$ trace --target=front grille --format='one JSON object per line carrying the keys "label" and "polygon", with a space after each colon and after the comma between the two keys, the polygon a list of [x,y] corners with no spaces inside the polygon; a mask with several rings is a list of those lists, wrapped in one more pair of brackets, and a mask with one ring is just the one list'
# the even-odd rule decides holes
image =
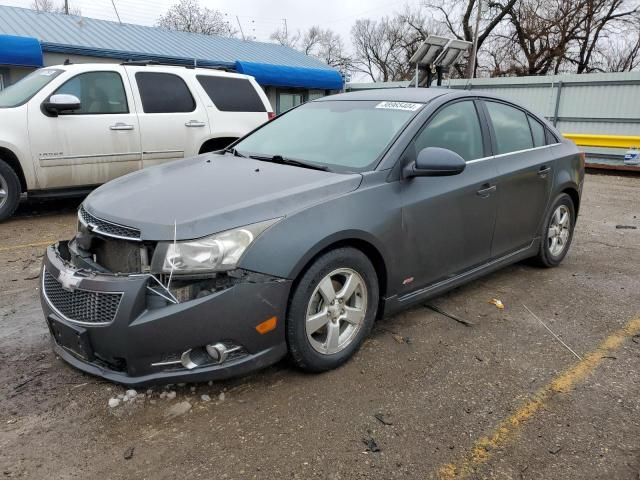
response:
{"label": "front grille", "polygon": [[97,292],[81,290],[75,290],[71,291],[65,290],[55,278],[49,273],[45,271],[43,281],[43,287],[45,295],[51,306],[67,319],[71,321],[79,322],[97,325],[100,324],[107,324],[113,321],[117,313],[120,302],[122,297],[122,293],[102,292]]}
{"label": "front grille", "polygon": [[134,228],[116,224],[95,217],[85,210],[83,206],[80,206],[78,213],[81,220],[85,225],[91,225],[95,232],[108,236],[127,239],[140,240],[141,234],[139,230]]}

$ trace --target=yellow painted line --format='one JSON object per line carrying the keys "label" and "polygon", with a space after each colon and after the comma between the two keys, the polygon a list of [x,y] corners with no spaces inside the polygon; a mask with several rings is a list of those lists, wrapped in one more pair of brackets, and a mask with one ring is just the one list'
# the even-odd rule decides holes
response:
{"label": "yellow painted line", "polygon": [[628,149],[634,147],[640,147],[640,136],[628,136],[606,135],[585,134],[563,133],[562,135],[566,138],[573,140],[578,145],[583,146],[607,148],[623,148]]}
{"label": "yellow painted line", "polygon": [[640,333],[640,317],[628,322],[625,326],[608,337],[593,351],[587,355],[578,363],[552,380],[549,384],[539,390],[523,405],[512,415],[502,422],[498,426],[489,436],[483,437],[476,441],[469,453],[458,462],[444,465],[438,470],[438,478],[445,480],[466,478],[492,457],[493,452],[506,446],[517,434],[521,426],[534,416],[546,403],[559,393],[566,393],[570,391],[596,369],[604,357],[609,356],[622,345],[625,340]]}
{"label": "yellow painted line", "polygon": [[56,242],[54,240],[50,240],[48,241],[39,242],[33,243],[23,244],[8,246],[0,246],[0,252],[17,250],[35,247],[41,247],[50,245]]}

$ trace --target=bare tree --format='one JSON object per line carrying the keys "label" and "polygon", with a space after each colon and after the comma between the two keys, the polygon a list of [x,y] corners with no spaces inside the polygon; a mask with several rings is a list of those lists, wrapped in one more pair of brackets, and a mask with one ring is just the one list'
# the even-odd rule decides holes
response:
{"label": "bare tree", "polygon": [[328,28],[324,29],[318,26],[312,26],[303,34],[299,31],[291,33],[283,28],[277,30],[270,35],[271,40],[282,45],[299,50],[307,55],[314,56],[329,65],[340,69],[346,71],[351,68],[351,60],[347,54],[343,41],[339,34]]}
{"label": "bare tree", "polygon": [[615,35],[627,21],[636,26],[640,24],[640,5],[637,1],[617,0],[587,0],[581,10],[582,15],[579,32],[576,39],[579,46],[576,55],[566,59],[575,64],[577,73],[584,73],[596,69],[602,69],[602,65],[593,65],[594,58],[598,53],[602,40],[610,35]]}
{"label": "bare tree", "polygon": [[[33,0],[30,8],[39,12],[56,13],[66,13],[65,5],[63,0],[62,4],[58,4],[53,0]],[[79,7],[69,6],[69,15],[81,16],[81,10]]]}
{"label": "bare tree", "polygon": [[626,31],[622,38],[616,38],[608,39],[607,45],[602,48],[604,48],[603,57],[605,62],[604,69],[610,72],[619,72],[636,70],[640,68],[640,25],[636,25],[635,31]]}
{"label": "bare tree", "polygon": [[165,29],[229,37],[235,37],[238,32],[220,11],[200,6],[198,0],[180,0],[177,4],[173,5],[166,13],[158,18],[157,25]]}
{"label": "bare tree", "polygon": [[[503,60],[502,73],[514,75],[542,75],[550,73],[570,72],[583,73],[606,70],[610,67],[605,47],[606,43],[617,45],[624,37],[623,30],[625,25],[638,25],[640,21],[640,6],[632,4],[627,0],[521,0],[512,9],[509,15],[513,29],[510,34],[513,44],[510,56]],[[630,60],[633,65],[633,45],[632,43]]]}
{"label": "bare tree", "polygon": [[287,29],[283,27],[275,31],[270,35],[270,39],[274,42],[279,44],[285,46],[292,48],[297,48],[300,40],[300,32],[290,33]]}

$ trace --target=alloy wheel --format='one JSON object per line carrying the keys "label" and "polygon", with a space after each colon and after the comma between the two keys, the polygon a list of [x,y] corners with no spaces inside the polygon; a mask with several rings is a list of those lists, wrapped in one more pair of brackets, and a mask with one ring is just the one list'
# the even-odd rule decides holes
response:
{"label": "alloy wheel", "polygon": [[367,287],[361,275],[351,268],[342,268],[333,271],[327,275],[319,282],[312,295],[307,308],[305,327],[307,337],[313,349],[322,354],[329,355],[337,353],[343,350],[353,342],[364,322],[367,309]]}
{"label": "alloy wheel", "polygon": [[0,173],[0,209],[2,209],[6,203],[9,197],[8,184],[7,180]]}
{"label": "alloy wheel", "polygon": [[571,225],[571,214],[568,207],[565,205],[560,205],[554,212],[551,218],[548,230],[548,236],[547,241],[549,252],[552,256],[557,257],[561,255],[565,249],[569,241]]}

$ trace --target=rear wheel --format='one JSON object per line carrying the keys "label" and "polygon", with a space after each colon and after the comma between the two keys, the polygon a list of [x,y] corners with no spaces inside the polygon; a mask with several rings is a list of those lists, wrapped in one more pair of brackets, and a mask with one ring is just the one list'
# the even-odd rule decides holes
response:
{"label": "rear wheel", "polygon": [[544,267],[554,267],[560,264],[566,255],[571,244],[575,222],[575,208],[572,200],[570,196],[563,193],[557,197],[544,224],[541,234],[541,243],[539,251],[535,259],[536,263]]}
{"label": "rear wheel", "polygon": [[317,259],[303,275],[295,288],[291,298],[287,320],[287,339],[290,355],[296,365],[304,370],[318,372],[335,368],[346,362],[359,348],[373,326],[378,305],[379,288],[375,270],[368,258],[359,250],[352,248],[340,248],[329,252]]}
{"label": "rear wheel", "polygon": [[15,172],[8,164],[1,160],[0,161],[0,221],[5,220],[13,215],[18,205],[21,192],[21,188],[19,179]]}

